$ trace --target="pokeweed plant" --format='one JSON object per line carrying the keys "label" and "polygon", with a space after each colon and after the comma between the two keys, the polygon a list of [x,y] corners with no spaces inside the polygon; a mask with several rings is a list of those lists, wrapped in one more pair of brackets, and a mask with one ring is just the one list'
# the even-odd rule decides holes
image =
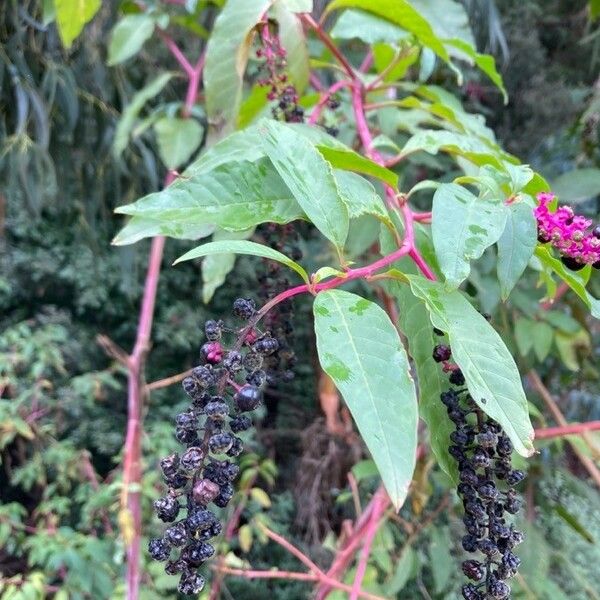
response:
{"label": "pokeweed plant", "polygon": [[[461,287],[469,282],[473,262],[485,255],[494,259],[501,296],[505,301],[528,267],[534,271],[552,299],[559,279],[576,293],[597,318],[599,303],[586,289],[592,266],[598,266],[598,234],[585,232],[590,223],[557,206],[545,179],[501,148],[481,116],[465,112],[457,95],[428,81],[437,65],[451,88],[462,83],[464,63],[487,77],[505,98],[506,93],[492,56],[477,53],[463,8],[450,0],[431,5],[421,0],[332,0],[316,22],[311,0],[227,0],[217,16],[204,53],[193,67],[168,35],[168,27],[203,12],[205,3],[155,7],[126,15],[114,29],[108,57],[114,65],[134,55],[155,29],[181,66],[189,82],[186,101],[171,111],[153,113],[140,127],[153,128],[170,185],[116,210],[132,218],[114,241],[121,245],[157,235],[187,239],[214,238],[184,254],[177,262],[204,258],[205,301],[224,280],[238,254],[263,257],[299,281],[266,294],[235,301],[234,314],[242,322],[207,321],[199,364],[182,383],[191,401],[189,410],[176,416],[175,437],[186,449],[163,459],[161,466],[168,492],[154,504],[158,517],[169,524],[163,537],[150,540],[149,555],[166,563],[166,572],[179,575],[181,593],[199,594],[205,578],[195,570],[215,552],[209,542],[222,528],[210,505],[227,506],[239,468],[231,461],[244,450],[239,434],[253,424],[247,413],[260,406],[263,388],[279,378],[267,368],[269,358],[287,347],[285,323],[275,335],[272,311],[283,311],[297,295],[312,295],[317,352],[322,367],[338,387],[377,466],[384,488],[374,496],[365,540],[366,558],[380,516],[390,502],[398,511],[409,493],[418,453],[428,443],[440,466],[454,482],[465,507],[463,549],[478,556],[463,563],[465,599],[510,598],[509,580],[520,565],[514,549],[524,536],[509,521],[521,505],[514,488],[525,475],[510,465],[513,451],[526,458],[534,453],[534,434],[517,364],[491,322],[475,308]],[[284,227],[291,231],[308,223],[321,235],[323,252],[300,265],[300,254],[286,253],[287,244],[263,244],[251,240],[257,226]],[[137,96],[134,115],[122,120],[114,148],[122,152],[141,107],[173,77],[165,72]],[[418,169],[440,153],[449,158],[436,181],[418,177]],[[366,562],[359,563],[350,597],[359,598]],[[204,140],[205,147],[198,158],[191,160]],[[197,103],[201,84],[205,104]]]}

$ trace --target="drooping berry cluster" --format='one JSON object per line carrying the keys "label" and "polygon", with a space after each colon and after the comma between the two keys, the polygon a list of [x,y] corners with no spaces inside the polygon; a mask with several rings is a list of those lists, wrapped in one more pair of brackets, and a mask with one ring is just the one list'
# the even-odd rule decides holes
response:
{"label": "drooping berry cluster", "polygon": [[[278,350],[279,342],[268,333],[263,333],[255,326],[256,312],[254,301],[238,297],[233,306],[234,315],[247,322],[240,328],[229,329],[220,321],[209,320],[205,324],[206,343],[201,347],[201,362],[181,384],[191,400],[190,408],[176,416],[175,438],[187,448],[182,452],[173,454],[162,459],[160,465],[168,491],[165,496],[155,501],[154,508],[159,519],[170,524],[162,538],[150,539],[148,550],[152,558],[166,562],[165,571],[169,574],[180,574],[179,591],[184,594],[198,594],[204,586],[204,578],[195,570],[214,554],[214,547],[207,541],[221,533],[221,524],[217,517],[208,507],[212,504],[221,508],[226,507],[234,493],[233,482],[239,473],[239,467],[228,459],[237,457],[243,450],[242,440],[236,435],[252,426],[252,421],[247,413],[256,409],[261,403],[266,374],[262,368],[264,359]],[[225,349],[224,340],[228,337],[233,340],[230,349]],[[182,511],[188,513],[180,519]]]}
{"label": "drooping berry cluster", "polygon": [[450,371],[450,381],[455,387],[441,394],[440,399],[447,409],[448,415],[456,427],[450,436],[452,443],[448,451],[458,463],[459,476],[458,493],[463,503],[466,534],[462,540],[462,547],[466,552],[479,554],[476,558],[465,560],[462,564],[463,574],[472,581],[462,586],[462,595],[465,600],[502,600],[510,597],[511,590],[506,580],[514,576],[520,564],[520,560],[512,551],[523,539],[523,534],[507,523],[506,515],[514,515],[519,511],[521,504],[514,487],[525,478],[523,471],[511,469],[512,444],[500,425],[483,413],[470,397],[466,388],[462,388],[465,382],[464,376],[458,367],[450,364],[451,348],[441,343],[433,349],[433,359],[444,364],[445,371]]}
{"label": "drooping berry cluster", "polygon": [[564,265],[568,268],[575,271],[582,269],[585,265],[589,264],[600,270],[600,225],[595,227],[590,233],[588,229],[593,224],[591,220],[579,215],[575,215],[573,209],[568,206],[561,206],[552,212],[549,205],[557,198],[551,193],[540,193],[537,197],[539,203],[534,212],[537,221],[538,233],[538,242],[543,243],[551,243],[561,254],[561,259]]}
{"label": "drooping berry cluster", "polygon": [[294,85],[289,82],[286,70],[287,65],[286,58],[286,51],[281,45],[279,37],[272,34],[267,23],[262,26],[260,36],[262,47],[256,50],[256,57],[264,60],[264,68],[268,75],[258,81],[259,85],[270,88],[267,97],[270,101],[277,101],[272,109],[272,113],[275,118],[286,122],[299,123],[304,122],[304,109],[298,104],[299,98]]}

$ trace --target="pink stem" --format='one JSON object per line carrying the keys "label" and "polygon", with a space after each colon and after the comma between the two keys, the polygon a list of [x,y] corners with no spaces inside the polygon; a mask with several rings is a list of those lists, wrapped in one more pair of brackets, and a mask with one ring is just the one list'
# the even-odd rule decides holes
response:
{"label": "pink stem", "polygon": [[366,73],[371,67],[373,63],[373,53],[371,49],[369,49],[364,58],[358,70],[362,73]]}
{"label": "pink stem", "polygon": [[358,600],[359,594],[361,590],[362,583],[367,567],[373,541],[378,529],[387,504],[380,493],[374,501],[371,517],[364,535],[364,542],[356,572],[349,600]]}
{"label": "pink stem", "polygon": [[600,430],[600,421],[591,421],[589,422],[555,427],[545,428],[535,430],[535,439],[548,439],[557,437],[561,437],[569,435],[575,435],[587,432]]}
{"label": "pink stem", "polygon": [[352,66],[336,46],[326,32],[322,28],[313,18],[310,14],[305,13],[300,15],[300,17],[306,24],[312,28],[324,44],[331,52],[346,72],[350,79],[355,80],[357,79],[356,75]]}
{"label": "pink stem", "polygon": [[320,117],[322,112],[332,95],[344,87],[351,87],[351,81],[343,80],[335,83],[328,89],[322,93],[318,103],[312,112],[307,122],[310,125],[314,125]]}
{"label": "pink stem", "polygon": [[142,414],[143,404],[143,368],[149,348],[149,341],[152,324],[156,294],[165,239],[157,236],[152,242],[136,341],[133,351],[128,362],[128,414],[125,447],[123,484],[127,498],[127,509],[130,513],[133,529],[132,538],[126,550],[127,565],[126,572],[127,600],[137,600],[139,593],[140,571],[141,506],[139,490],[132,491],[128,489],[131,484],[140,485],[142,472],[141,463]]}
{"label": "pink stem", "polygon": [[194,69],[175,42],[169,35],[159,30],[159,35],[161,36],[167,47],[179,64],[188,77],[191,78],[194,72]]}

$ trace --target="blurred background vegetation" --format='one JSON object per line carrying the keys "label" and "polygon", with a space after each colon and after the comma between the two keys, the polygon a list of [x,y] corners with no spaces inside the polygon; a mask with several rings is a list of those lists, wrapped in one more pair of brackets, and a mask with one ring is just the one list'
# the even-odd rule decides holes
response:
{"label": "blurred background vegetation", "polygon": [[[106,65],[108,32],[131,3],[106,2],[69,51],[64,50],[46,0],[0,1],[0,519],[0,599],[98,599],[122,597],[123,547],[117,520],[121,458],[126,422],[126,381],[123,367],[104,353],[101,335],[127,350],[133,345],[149,242],[115,248],[110,242],[124,222],[112,209],[160,187],[166,171],[151,127],[153,115],[174,114],[184,93],[185,83],[174,76],[134,119],[135,127],[118,155],[113,148],[124,109],[157,72],[174,66],[160,39],[150,39],[135,59],[113,68]],[[457,92],[469,110],[482,112],[506,148],[531,164],[589,215],[598,216],[600,155],[600,30],[591,22],[588,3],[578,0],[464,0],[480,49],[496,54],[511,98],[507,108],[474,72]],[[270,397],[244,466],[257,489],[244,508],[243,532],[223,549],[233,566],[248,560],[255,568],[298,568],[296,561],[279,548],[267,547],[252,524],[263,518],[326,566],[343,519],[356,515],[346,475],[352,471],[364,499],[375,489],[377,478],[356,435],[329,433],[321,409],[308,307],[298,300],[296,308],[296,352],[300,359],[295,380]],[[529,463],[522,575],[514,597],[582,600],[600,597],[596,574],[600,558],[600,498],[598,488],[580,466],[572,446],[563,440],[538,443],[540,454]],[[600,419],[599,327],[585,318],[574,300],[541,316],[525,282],[511,297],[511,306],[500,305],[484,257],[475,270],[470,290],[481,308],[490,314],[517,356],[523,373],[534,367],[544,376],[569,422]],[[436,466],[427,460],[420,464],[414,491],[399,517],[380,529],[364,587],[387,597],[452,599],[457,588],[460,529],[454,499]],[[196,363],[203,320],[228,313],[232,299],[255,288],[253,262],[240,257],[225,286],[219,287],[209,305],[202,303],[202,277],[197,263],[162,269],[146,380],[150,382],[181,372]],[[148,537],[155,533],[149,504],[161,492],[155,461],[173,448],[172,419],[185,402],[178,385],[155,390],[149,395],[145,417],[143,498]],[[263,598],[298,600],[310,597],[309,588],[302,582],[229,580],[223,597],[244,600]],[[204,43],[220,2],[190,2],[197,8],[174,24],[174,31],[180,45],[193,56]],[[174,581],[161,573],[160,564],[144,565],[143,598],[175,598]],[[444,158],[411,162],[408,178],[431,172],[454,176]],[[190,245],[168,239],[164,266]],[[302,243],[306,256],[326,252],[307,233]],[[581,452],[598,463],[600,442],[594,447],[570,440]],[[434,70],[429,82],[454,87],[447,72]],[[344,134],[344,105],[335,126]],[[600,280],[590,282],[598,295]]]}

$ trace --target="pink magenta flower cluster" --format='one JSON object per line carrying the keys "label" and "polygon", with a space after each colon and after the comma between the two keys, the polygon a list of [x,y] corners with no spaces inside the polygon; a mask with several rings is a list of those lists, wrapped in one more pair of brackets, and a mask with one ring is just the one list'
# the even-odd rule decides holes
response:
{"label": "pink magenta flower cluster", "polygon": [[560,206],[553,212],[549,206],[557,197],[552,193],[541,193],[536,196],[539,203],[534,212],[537,221],[538,233],[538,240],[542,243],[551,243],[553,247],[557,248],[562,256],[562,262],[570,269],[577,270],[588,264],[592,264],[596,268],[600,268],[600,226],[595,227],[590,233],[587,229],[592,225],[592,221],[580,215],[575,215],[573,209],[569,206]]}

